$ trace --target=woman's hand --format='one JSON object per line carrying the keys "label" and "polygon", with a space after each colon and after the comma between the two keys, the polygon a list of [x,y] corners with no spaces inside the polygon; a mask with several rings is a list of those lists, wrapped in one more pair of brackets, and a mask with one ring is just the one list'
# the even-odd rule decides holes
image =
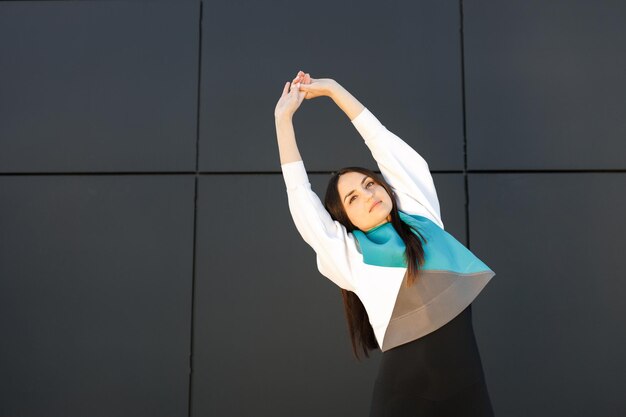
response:
{"label": "woman's hand", "polygon": [[293,82],[295,83],[299,83],[299,90],[306,93],[304,97],[306,99],[311,99],[322,96],[331,96],[332,92],[336,88],[337,84],[334,80],[328,78],[318,79],[311,78],[309,73],[305,73],[300,70]]}
{"label": "woman's hand", "polygon": [[300,71],[293,81],[299,83],[299,90],[306,93],[304,99],[310,99],[321,96],[328,96],[342,109],[352,121],[363,111],[364,107],[358,100],[337,82],[332,79],[312,79],[308,73]]}
{"label": "woman's hand", "polygon": [[281,96],[275,108],[275,119],[286,118],[291,118],[302,102],[306,93],[299,91],[299,83],[292,83],[290,88],[290,83],[286,82]]}

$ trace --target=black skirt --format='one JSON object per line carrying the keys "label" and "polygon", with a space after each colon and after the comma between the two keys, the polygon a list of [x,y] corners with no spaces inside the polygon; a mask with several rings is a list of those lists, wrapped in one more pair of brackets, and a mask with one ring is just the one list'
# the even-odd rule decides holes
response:
{"label": "black skirt", "polygon": [[375,381],[371,403],[370,417],[431,417],[438,416],[453,417],[457,416],[470,417],[493,417],[494,415],[473,330],[471,308],[471,303],[467,308],[444,326],[414,341],[401,345],[382,353],[378,375]]}

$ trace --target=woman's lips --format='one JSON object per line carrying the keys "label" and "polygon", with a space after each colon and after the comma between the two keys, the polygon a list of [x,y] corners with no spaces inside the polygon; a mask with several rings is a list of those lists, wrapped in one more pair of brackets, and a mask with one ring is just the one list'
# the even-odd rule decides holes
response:
{"label": "woman's lips", "polygon": [[381,201],[377,201],[379,202],[374,203],[370,209],[369,211],[371,212],[375,206],[376,207],[380,202],[381,204]]}

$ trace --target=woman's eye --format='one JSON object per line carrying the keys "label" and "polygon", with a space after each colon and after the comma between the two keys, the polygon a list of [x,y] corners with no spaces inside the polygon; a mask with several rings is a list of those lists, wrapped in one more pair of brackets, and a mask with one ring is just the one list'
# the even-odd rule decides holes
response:
{"label": "woman's eye", "polygon": [[369,186],[375,184],[373,183],[375,182],[371,181],[365,186],[369,188]]}
{"label": "woman's eye", "polygon": [[356,197],[357,196],[352,196],[349,201],[350,204]]}

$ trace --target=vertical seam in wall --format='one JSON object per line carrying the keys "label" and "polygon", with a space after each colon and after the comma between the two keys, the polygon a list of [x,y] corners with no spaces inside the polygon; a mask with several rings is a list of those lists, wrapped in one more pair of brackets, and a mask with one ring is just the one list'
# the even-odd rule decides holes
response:
{"label": "vertical seam in wall", "polygon": [[460,0],[459,4],[460,20],[460,27],[459,31],[460,37],[461,73],[462,112],[463,142],[463,157],[464,159],[463,172],[465,195],[465,222],[467,246],[469,250],[470,247],[470,226],[469,205],[470,201],[468,181],[467,156],[467,142],[466,117],[465,79],[464,48],[464,29],[463,0]]}
{"label": "vertical seam in wall", "polygon": [[199,143],[200,121],[201,88],[202,36],[202,25],[203,5],[202,0],[199,0],[198,42],[197,65],[197,103],[196,126],[196,143],[195,162],[194,185],[194,207],[193,230],[192,268],[191,303],[190,336],[189,368],[188,369],[189,374],[188,393],[188,416],[192,416],[192,404],[193,362],[194,330],[194,309],[196,266],[197,225],[198,187],[199,189]]}

